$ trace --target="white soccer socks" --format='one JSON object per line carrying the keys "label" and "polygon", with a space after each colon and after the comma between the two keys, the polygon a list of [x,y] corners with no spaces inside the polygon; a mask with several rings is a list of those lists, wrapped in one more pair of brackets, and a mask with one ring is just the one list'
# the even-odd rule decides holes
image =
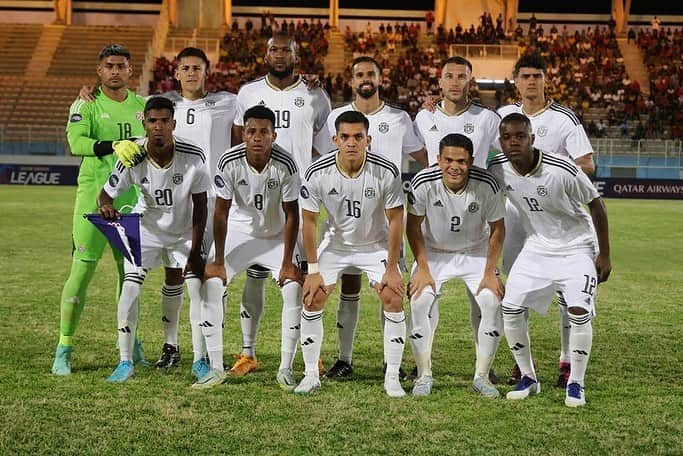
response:
{"label": "white soccer socks", "polygon": [[387,364],[386,374],[398,375],[405,345],[406,331],[405,311],[395,312],[384,311],[385,322],[384,331],[384,358]]}
{"label": "white soccer socks", "polygon": [[225,290],[225,286],[220,278],[210,278],[202,285],[201,316],[201,321],[200,325],[209,357],[210,364],[212,370],[218,369],[222,371],[224,369],[223,362],[223,297]]}
{"label": "white soccer socks", "polygon": [[281,320],[281,360],[279,370],[286,369],[292,369],[293,362],[300,336],[302,304],[302,291],[301,287],[297,282],[288,280],[281,288],[281,293],[283,301]]}
{"label": "white soccer socks", "polygon": [[520,369],[522,376],[529,376],[536,381],[536,376],[532,361],[530,350],[530,342],[528,332],[528,324],[524,309],[518,308],[502,307],[505,335],[514,358]]}
{"label": "white soccer socks", "polygon": [[303,310],[301,316],[301,337],[302,352],[305,365],[305,373],[306,377],[319,378],[318,366],[318,362],[320,355],[324,331],[322,319],[323,311],[311,311]]}
{"label": "white soccer socks", "polygon": [[431,290],[424,289],[417,299],[411,299],[411,325],[410,340],[414,357],[418,371],[418,377],[425,375],[431,376],[431,353],[433,333],[429,316],[430,311],[437,298]]}
{"label": "white soccer socks", "polygon": [[258,329],[265,302],[265,282],[269,272],[249,269],[247,272],[247,276],[242,296],[242,301],[240,307],[240,323],[242,334],[242,354],[250,357],[255,358],[256,345]]}
{"label": "white soccer socks", "polygon": [[571,370],[568,384],[577,383],[583,387],[584,385],[584,378],[588,363],[592,346],[593,331],[592,324],[592,317],[590,313],[580,315],[569,314],[569,320],[571,324],[571,330],[569,339],[569,343],[571,354]]}
{"label": "white soccer socks", "polygon": [[481,321],[478,327],[477,357],[475,371],[475,375],[487,379],[498,348],[502,331],[501,306],[500,302],[495,294],[490,289],[482,289],[476,297],[480,311]]}
{"label": "white soccer socks", "polygon": [[162,320],[164,328],[165,342],[176,347],[178,346],[178,331],[180,311],[182,306],[183,296],[183,283],[175,285],[164,284],[161,290],[161,306]]}
{"label": "white soccer socks", "polygon": [[120,295],[117,309],[118,331],[118,342],[121,361],[132,361],[132,357],[135,339],[135,333],[138,320],[138,305],[141,286],[144,281],[146,275],[143,271],[142,273],[126,273]]}
{"label": "white soccer socks", "polygon": [[561,347],[559,362],[571,363],[570,356],[571,358],[570,341],[571,325],[566,302],[562,293],[558,292],[559,314],[560,337]]}
{"label": "white soccer socks", "polygon": [[201,290],[201,280],[195,276],[187,275],[185,281],[187,287],[190,300],[189,309],[189,316],[191,329],[193,352],[193,363],[205,357],[207,352],[204,336],[200,325],[202,321],[201,316],[202,301]]}
{"label": "white soccer socks", "polygon": [[360,302],[360,293],[351,294],[341,292],[339,300],[339,305],[337,313],[337,324],[339,347],[339,359],[350,364],[352,363],[352,358],[355,333],[358,324],[360,311],[359,300]]}

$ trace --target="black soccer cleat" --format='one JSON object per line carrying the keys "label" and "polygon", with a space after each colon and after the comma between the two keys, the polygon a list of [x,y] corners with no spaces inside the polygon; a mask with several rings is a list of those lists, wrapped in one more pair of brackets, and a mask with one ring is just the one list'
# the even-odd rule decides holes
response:
{"label": "black soccer cleat", "polygon": [[159,359],[155,364],[157,369],[169,368],[177,365],[180,363],[181,357],[179,347],[166,343],[162,347],[162,353]]}
{"label": "black soccer cleat", "polygon": [[336,380],[341,380],[351,376],[353,372],[353,368],[351,364],[345,361],[338,359],[334,365],[325,373],[325,378]]}

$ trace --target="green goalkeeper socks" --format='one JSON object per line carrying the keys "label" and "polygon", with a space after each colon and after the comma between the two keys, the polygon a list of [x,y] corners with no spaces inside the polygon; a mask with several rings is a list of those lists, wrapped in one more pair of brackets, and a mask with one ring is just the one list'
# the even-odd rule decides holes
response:
{"label": "green goalkeeper socks", "polygon": [[72,338],[78,324],[83,309],[85,304],[86,291],[96,269],[97,262],[91,261],[84,261],[76,259],[72,262],[71,272],[64,286],[61,298],[60,311],[60,337],[59,344],[63,346],[72,346]]}

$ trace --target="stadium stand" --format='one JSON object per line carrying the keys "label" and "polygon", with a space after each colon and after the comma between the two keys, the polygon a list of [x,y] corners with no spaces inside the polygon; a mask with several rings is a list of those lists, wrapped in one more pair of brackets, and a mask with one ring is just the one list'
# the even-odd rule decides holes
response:
{"label": "stadium stand", "polygon": [[3,24],[0,28],[0,74],[10,74],[23,75],[30,60],[33,51],[40,38],[42,27],[40,24]]}

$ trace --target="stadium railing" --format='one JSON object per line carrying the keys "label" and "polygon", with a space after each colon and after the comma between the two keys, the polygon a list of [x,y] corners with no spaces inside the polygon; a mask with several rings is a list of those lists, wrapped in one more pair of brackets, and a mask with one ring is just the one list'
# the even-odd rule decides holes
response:
{"label": "stadium railing", "polygon": [[522,50],[519,46],[507,44],[451,44],[449,47],[449,55],[452,56],[458,55],[466,58],[477,57],[497,58],[506,59],[516,59],[520,57]]}
{"label": "stadium railing", "polygon": [[613,138],[591,139],[594,150],[594,154],[597,167],[597,175],[601,177],[626,177],[670,179],[683,179],[683,142],[679,140],[670,140],[648,139],[636,140]]}

